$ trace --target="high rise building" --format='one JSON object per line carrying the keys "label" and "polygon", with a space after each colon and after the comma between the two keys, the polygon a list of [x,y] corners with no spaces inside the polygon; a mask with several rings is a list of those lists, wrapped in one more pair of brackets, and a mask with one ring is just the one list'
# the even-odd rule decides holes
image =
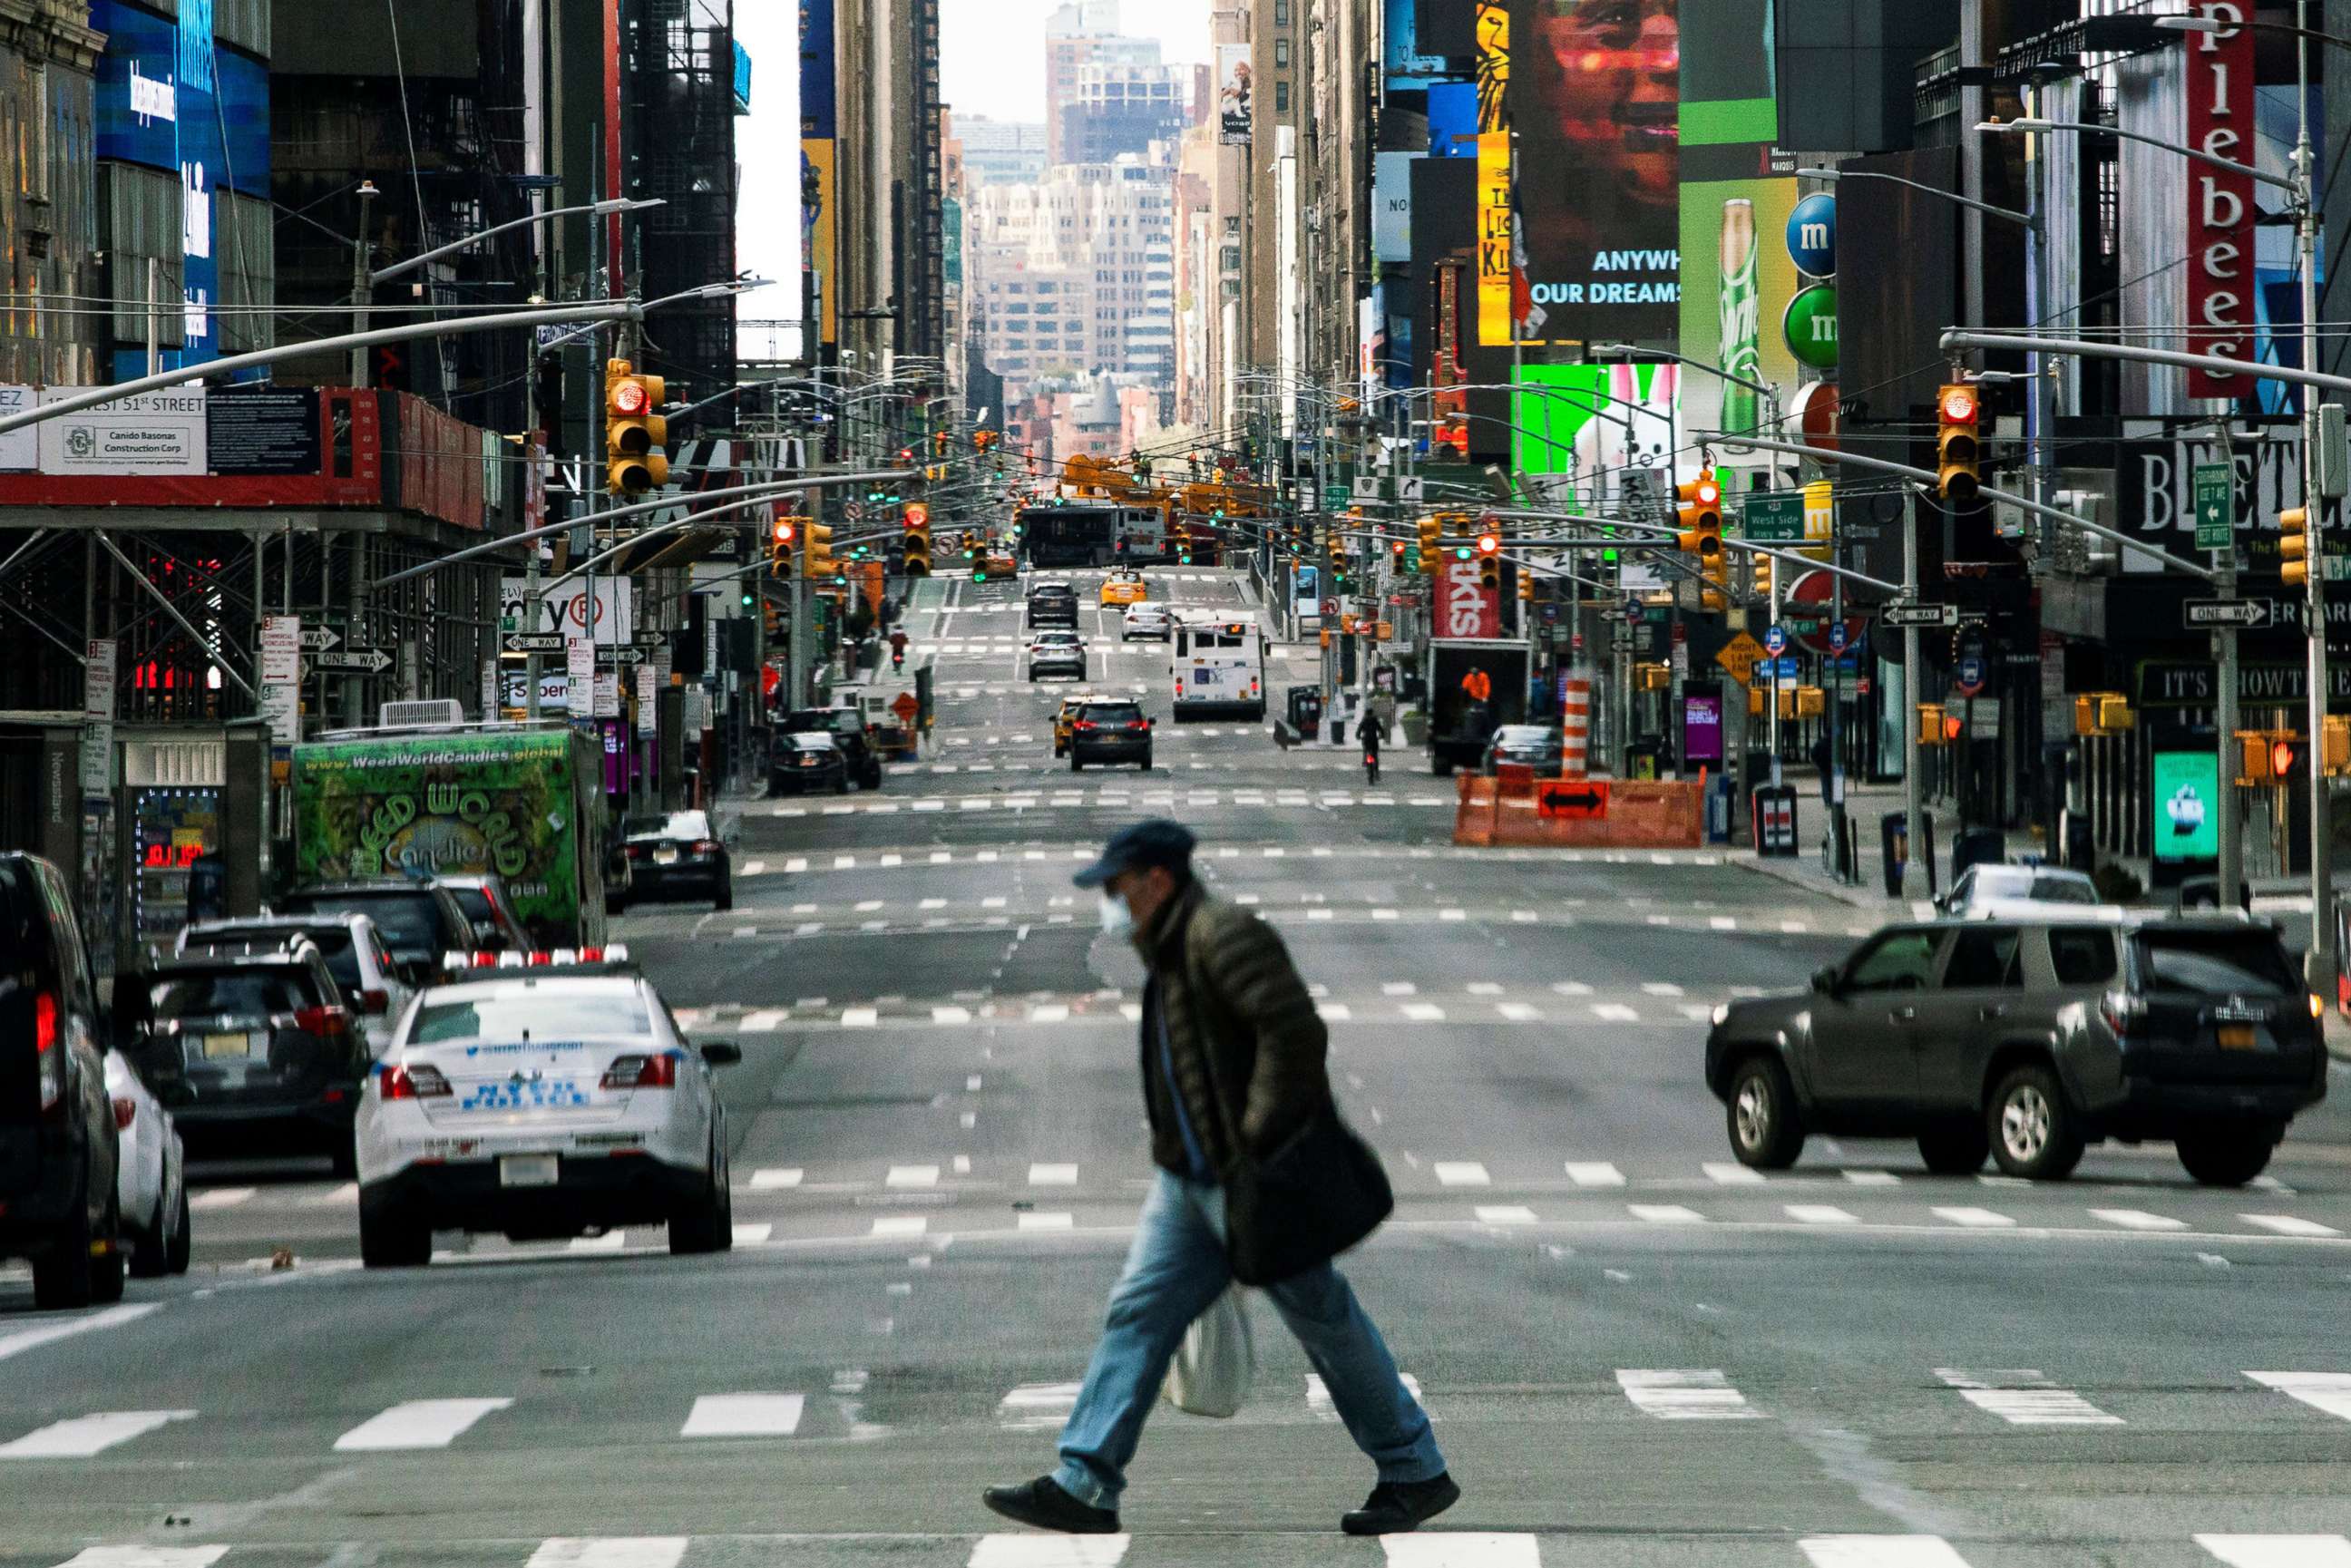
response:
{"label": "high rise building", "polygon": [[967,188],[1008,183],[1032,183],[1042,178],[1047,165],[1046,127],[1039,122],[997,121],[983,115],[956,115],[955,131],[963,146],[964,177]]}
{"label": "high rise building", "polygon": [[1186,75],[1179,67],[1121,63],[1095,58],[1080,67],[1076,74],[1076,99],[1061,111],[1062,151],[1058,161],[1090,163],[1109,162],[1124,153],[1144,154],[1154,141],[1174,141],[1181,133],[1186,119]]}
{"label": "high rise building", "polygon": [[1046,143],[1050,160],[1056,164],[1078,160],[1069,142],[1071,111],[1080,99],[1080,73],[1088,65],[1157,67],[1162,59],[1156,40],[1121,35],[1118,0],[1077,0],[1058,9],[1047,23]]}

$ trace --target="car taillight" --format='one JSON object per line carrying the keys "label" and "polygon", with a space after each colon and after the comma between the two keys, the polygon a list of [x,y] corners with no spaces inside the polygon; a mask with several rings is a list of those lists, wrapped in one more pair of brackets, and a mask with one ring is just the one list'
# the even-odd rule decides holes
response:
{"label": "car taillight", "polygon": [[2309,996],[2309,1005],[2311,1017],[2314,1020],[2323,1019],[2325,1011],[2325,1005],[2322,997],[2314,991]]}
{"label": "car taillight", "polygon": [[385,1101],[451,1096],[452,1087],[438,1069],[429,1064],[402,1065],[395,1064],[385,1068],[376,1078],[379,1098]]}
{"label": "car taillight", "polygon": [[359,1005],[360,1012],[371,1016],[380,1016],[389,1011],[389,993],[381,989],[365,989],[360,993]]}
{"label": "car taillight", "polygon": [[2145,1020],[2147,1013],[2147,1005],[2145,998],[2122,990],[2110,990],[2102,997],[2100,1006],[2101,1016],[2107,1025],[2118,1037],[2129,1035],[2135,1027]]}
{"label": "car taillight", "polygon": [[644,859],[648,852],[645,845],[632,843],[626,846],[626,857],[632,861]]}
{"label": "car taillight", "polygon": [[1141,731],[1149,729],[1150,726],[1148,720],[1139,720],[1135,721],[1130,721],[1126,727],[1132,730]]}
{"label": "car taillight", "polygon": [[45,991],[35,994],[33,1004],[39,1103],[44,1113],[55,1111],[62,1102],[64,1092],[64,1051],[58,1049],[57,999],[55,994]]}
{"label": "car taillight", "polygon": [[692,852],[704,855],[716,853],[722,848],[718,841],[702,840],[695,842],[692,847]]}
{"label": "car taillight", "polygon": [[1081,719],[1074,722],[1072,727],[1079,731],[1092,731],[1098,727],[1097,724],[1093,721]]}
{"label": "car taillight", "polygon": [[307,1033],[331,1038],[342,1036],[347,1030],[348,1015],[342,1008],[329,1006],[312,1006],[297,1009],[293,1016],[296,1028]]}
{"label": "car taillight", "polygon": [[467,956],[467,967],[478,968],[497,967],[501,956],[498,952],[487,949],[476,949]]}
{"label": "car taillight", "polygon": [[652,1055],[626,1055],[615,1059],[601,1078],[601,1086],[608,1089],[651,1088],[670,1089],[675,1086],[676,1056],[669,1052]]}
{"label": "car taillight", "polygon": [[805,768],[814,768],[820,766],[820,758],[814,756],[804,756],[799,759],[799,766]]}
{"label": "car taillight", "polygon": [[137,1102],[128,1097],[115,1097],[111,1102],[114,1122],[118,1131],[128,1130],[134,1120]]}

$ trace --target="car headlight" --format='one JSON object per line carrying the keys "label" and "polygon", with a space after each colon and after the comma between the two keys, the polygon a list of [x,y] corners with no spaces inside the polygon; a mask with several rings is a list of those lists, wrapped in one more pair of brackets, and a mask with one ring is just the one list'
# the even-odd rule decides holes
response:
{"label": "car headlight", "polygon": [[1726,1022],[1729,1015],[1730,1008],[1728,1002],[1716,1004],[1709,1015],[1710,1024],[1715,1027],[1719,1027]]}

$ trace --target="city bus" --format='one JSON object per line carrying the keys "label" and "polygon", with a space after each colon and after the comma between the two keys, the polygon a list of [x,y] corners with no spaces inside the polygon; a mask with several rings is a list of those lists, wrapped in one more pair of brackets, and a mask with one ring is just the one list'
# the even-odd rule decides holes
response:
{"label": "city bus", "polygon": [[1266,638],[1254,619],[1195,610],[1177,612],[1171,649],[1172,712],[1176,720],[1217,713],[1245,714],[1253,720],[1262,720],[1266,711],[1265,670]]}

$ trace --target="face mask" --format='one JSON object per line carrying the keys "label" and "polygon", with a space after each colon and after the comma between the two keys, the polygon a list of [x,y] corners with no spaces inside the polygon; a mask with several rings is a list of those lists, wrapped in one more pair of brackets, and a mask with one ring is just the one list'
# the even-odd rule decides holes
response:
{"label": "face mask", "polygon": [[1136,924],[1126,900],[1102,890],[1098,894],[1098,912],[1102,930],[1108,935],[1122,936],[1131,934]]}

